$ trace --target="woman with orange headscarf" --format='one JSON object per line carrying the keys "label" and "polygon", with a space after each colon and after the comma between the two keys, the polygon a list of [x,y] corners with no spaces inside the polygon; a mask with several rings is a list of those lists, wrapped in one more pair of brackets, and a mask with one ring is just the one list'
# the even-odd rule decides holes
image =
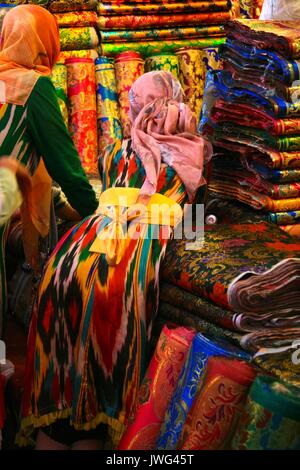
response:
{"label": "woman with orange headscarf", "polygon": [[84,220],[61,240],[50,259],[41,282],[38,297],[31,324],[29,336],[22,423],[18,439],[19,444],[30,443],[38,427],[37,449],[98,448],[106,430],[116,446],[136,405],[139,387],[145,371],[147,347],[158,306],[159,269],[169,240],[177,223],[182,220],[184,203],[193,202],[200,186],[204,185],[203,166],[212,153],[211,145],[196,134],[196,118],[184,101],[181,86],[168,71],[154,71],[141,76],[134,84],[130,93],[130,102],[132,127],[131,138],[107,147],[101,159],[103,171],[103,192],[100,197],[99,214]]}
{"label": "woman with orange headscarf", "polygon": [[[55,18],[44,8],[33,5],[21,5],[11,9],[5,16],[2,27],[0,49],[0,158],[8,155],[24,164],[33,176],[32,193],[30,200],[24,201],[22,210],[24,247],[28,262],[37,269],[37,251],[39,235],[46,236],[49,230],[51,194],[51,177],[61,186],[70,204],[78,214],[78,220],[94,212],[98,205],[95,194],[82,168],[79,157],[63,120],[50,76],[60,51],[60,43],[58,27]],[[0,278],[5,312],[5,287],[4,252],[0,251]],[[6,227],[1,227],[0,232],[0,245],[2,251],[4,246]],[[3,312],[0,312],[0,338],[2,334]]]}

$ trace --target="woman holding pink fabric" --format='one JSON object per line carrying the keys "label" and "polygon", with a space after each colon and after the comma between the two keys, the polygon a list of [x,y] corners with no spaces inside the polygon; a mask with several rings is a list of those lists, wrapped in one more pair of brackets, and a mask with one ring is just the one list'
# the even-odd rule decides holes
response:
{"label": "woman holding pink fabric", "polygon": [[39,429],[37,443],[38,449],[93,449],[100,447],[104,432],[108,431],[114,444],[118,443],[136,403],[139,387],[145,371],[146,350],[158,304],[159,267],[174,226],[181,219],[184,203],[193,201],[199,187],[205,183],[202,172],[205,161],[210,158],[212,150],[210,144],[196,134],[196,119],[184,102],[180,85],[169,72],[150,72],[137,79],[130,93],[132,137],[107,148],[101,162],[103,170],[103,190],[100,202],[100,213],[81,222],[59,243],[45,270],[30,331],[22,425],[19,437],[20,444],[29,442],[35,428]]}

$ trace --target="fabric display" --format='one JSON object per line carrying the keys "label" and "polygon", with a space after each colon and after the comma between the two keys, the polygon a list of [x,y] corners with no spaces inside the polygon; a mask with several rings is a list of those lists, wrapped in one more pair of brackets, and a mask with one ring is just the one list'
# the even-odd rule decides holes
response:
{"label": "fabric display", "polygon": [[142,40],[145,41],[151,41],[163,39],[170,39],[174,38],[179,39],[203,37],[220,36],[224,36],[224,25],[213,25],[211,26],[193,26],[169,28],[157,28],[134,30],[112,30],[106,31],[102,30],[98,33],[102,42],[121,42],[125,41],[129,42]]}
{"label": "fabric display", "polygon": [[155,449],[156,442],[158,437],[163,419],[168,407],[176,386],[195,333],[192,329],[188,329],[181,327],[170,329],[164,326],[157,344],[155,351],[140,389],[137,408],[131,420],[133,422],[128,427],[118,447],[119,450],[151,450]]}
{"label": "fabric display", "polygon": [[62,64],[56,64],[53,70],[51,79],[56,90],[58,100],[59,104],[66,126],[68,128],[68,96],[67,73],[67,67]]}
{"label": "fabric display", "polygon": [[250,390],[244,410],[238,424],[237,429],[232,442],[232,449],[249,450],[253,449],[258,450],[300,450],[300,405],[299,388],[288,386],[285,383],[279,382],[270,377],[259,375],[255,380]]}
{"label": "fabric display", "polygon": [[[170,298],[170,303],[164,302],[160,302],[159,313],[160,318],[167,322],[170,322],[182,326],[192,328],[201,333],[210,335],[212,339],[216,338],[220,338],[227,341],[236,346],[241,347],[243,335],[239,332],[228,329],[204,319],[204,315],[196,315],[183,307],[173,306],[174,302]],[[227,316],[234,315],[230,311]],[[200,297],[194,296],[197,300]]]}
{"label": "fabric display", "polygon": [[120,118],[120,114],[115,73],[114,62],[113,60],[106,57],[100,57],[95,61],[96,73],[97,95],[97,112],[98,134],[98,146],[100,155],[106,146],[114,144],[115,140],[122,140],[122,126]]}
{"label": "fabric display", "polygon": [[[187,249],[185,240],[174,240],[170,242],[162,267],[161,276],[162,282],[160,312],[162,318],[184,326],[190,326],[201,332],[208,332],[213,337],[225,338],[232,344],[239,345],[253,357],[254,362],[267,372],[298,385],[297,367],[291,363],[291,355],[300,332],[298,319],[299,313],[299,243],[273,223],[254,221],[236,225],[229,220],[230,225],[222,223],[221,219],[219,224],[205,226],[205,236],[201,247],[196,250]],[[232,215],[233,219],[240,216],[238,212]]]}
{"label": "fabric display", "polygon": [[145,72],[149,72],[155,70],[164,70],[168,71],[172,73],[176,79],[179,79],[179,64],[178,57],[174,54],[165,54],[161,53],[150,57],[145,60]]}
{"label": "fabric display", "polygon": [[130,137],[131,125],[129,117],[129,92],[133,84],[137,79],[140,76],[144,73],[144,62],[140,54],[135,52],[127,51],[118,55],[115,60],[115,71],[117,83],[117,90],[120,109],[120,116],[124,138]]}
{"label": "fabric display", "polygon": [[79,28],[60,28],[60,32],[61,50],[75,50],[94,49],[98,47],[99,41],[95,28],[91,27],[83,27]]}
{"label": "fabric display", "polygon": [[263,4],[263,0],[239,0],[240,2],[240,16],[241,18],[250,19],[258,19],[260,16],[261,11]]}
{"label": "fabric display", "polygon": [[188,48],[184,49],[180,49],[177,53],[179,64],[180,81],[188,103],[193,112],[198,116],[200,115],[205,82],[205,70],[202,53],[199,49],[191,49]]}
{"label": "fabric display", "polygon": [[71,11],[66,13],[59,13],[54,15],[57,21],[59,28],[63,28],[72,27],[70,28],[85,27],[92,26],[96,27],[98,18],[96,11]]}
{"label": "fabric display", "polygon": [[98,52],[98,50],[92,49],[88,50],[78,50],[62,51],[59,56],[58,62],[62,64],[65,64],[66,59],[75,58],[88,58],[93,60],[94,61],[99,57]]}
{"label": "fabric display", "polygon": [[219,12],[217,13],[191,13],[157,14],[128,15],[120,16],[122,15],[114,16],[98,16],[98,26],[99,30],[132,29],[141,29],[157,27],[161,26],[165,28],[166,26],[170,27],[195,25],[204,24],[202,25],[223,24],[231,19],[231,12]]}
{"label": "fabric display", "polygon": [[217,450],[230,449],[232,439],[244,408],[249,390],[255,378],[256,373],[253,367],[244,362],[232,359],[209,357],[205,370],[198,386],[198,390],[191,408],[187,416],[177,448],[181,450]]}
{"label": "fabric display", "polygon": [[173,13],[182,12],[186,13],[201,12],[217,12],[228,11],[228,3],[226,0],[200,1],[194,0],[196,1],[184,3],[173,1],[163,3],[149,3],[133,5],[126,3],[121,4],[105,3],[98,2],[97,10],[100,15],[141,15],[146,13],[149,14],[156,13],[163,14],[171,12]]}
{"label": "fabric display", "polygon": [[[268,219],[283,227],[284,232],[298,236],[298,230],[284,227],[299,223],[296,212],[300,210],[300,163],[299,159],[300,141],[300,116],[299,85],[300,72],[297,49],[300,43],[299,34],[294,22],[250,21],[241,19],[232,21],[225,28],[229,36],[224,44],[219,47],[219,56],[223,64],[223,70],[210,71],[204,92],[206,105],[202,115],[199,129],[222,150],[220,158],[214,160],[212,177],[209,183],[210,194],[221,198],[237,200],[254,208],[265,212]],[[236,156],[232,159],[233,151]]]}
{"label": "fabric display", "polygon": [[274,51],[279,53],[285,58],[292,59],[296,59],[300,57],[300,34],[298,21],[279,22],[277,21],[262,21],[244,20],[234,20],[226,24],[226,31],[230,39],[236,39],[241,42],[259,49],[265,49]]}
{"label": "fabric display", "polygon": [[45,1],[44,3],[47,3],[47,7],[48,7],[50,11],[54,13],[59,12],[82,11],[83,10],[93,10],[96,8],[97,4],[97,0],[48,0],[48,2]]}
{"label": "fabric display", "polygon": [[205,372],[206,363],[210,357],[217,356],[247,360],[248,356],[241,350],[224,341],[218,340],[212,340],[199,332],[194,338],[183,368],[181,372],[177,386],[165,416],[164,420],[156,446],[160,450],[173,450],[177,448],[182,431],[187,418],[188,413],[193,404],[202,376]]}
{"label": "fabric display", "polygon": [[66,59],[68,83],[69,117],[69,128],[71,135],[79,153],[83,166],[88,174],[96,173],[98,152],[97,137],[97,120],[96,97],[95,66],[92,59],[76,58]]}
{"label": "fabric display", "polygon": [[219,45],[224,43],[224,38],[213,36],[214,37],[204,38],[177,39],[158,41],[148,41],[130,42],[122,43],[118,42],[112,43],[102,43],[99,48],[99,55],[115,56],[123,52],[130,51],[134,51],[140,53],[144,58],[158,53],[174,53],[182,48],[195,48],[218,47]]}

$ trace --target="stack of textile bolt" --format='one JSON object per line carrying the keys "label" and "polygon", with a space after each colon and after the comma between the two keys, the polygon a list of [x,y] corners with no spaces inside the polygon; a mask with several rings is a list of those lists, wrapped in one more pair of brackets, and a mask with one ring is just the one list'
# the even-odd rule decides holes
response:
{"label": "stack of textile bolt", "polygon": [[202,48],[212,46],[217,46],[224,41],[224,33],[223,24],[237,15],[237,3],[220,0],[207,1],[197,0],[192,0],[187,3],[173,0],[163,1],[147,1],[137,0],[133,3],[120,0],[111,0],[113,1],[98,2],[98,27],[101,40],[100,50],[102,55],[114,56],[126,50],[136,51],[145,57],[156,53],[173,52],[183,47],[193,47]]}
{"label": "stack of textile bolt", "polygon": [[299,87],[300,71],[298,58],[300,57],[300,36],[298,24],[277,24],[270,22],[258,22],[246,20],[235,20],[228,25],[228,38],[225,45],[220,47],[220,55],[223,60],[224,70],[210,73],[206,91],[207,97],[212,91],[213,99],[210,103],[208,117],[203,128],[217,146],[222,147],[222,155],[215,159],[213,177],[210,183],[210,192],[221,197],[236,199],[266,212],[267,218],[294,236],[300,236],[300,114]]}

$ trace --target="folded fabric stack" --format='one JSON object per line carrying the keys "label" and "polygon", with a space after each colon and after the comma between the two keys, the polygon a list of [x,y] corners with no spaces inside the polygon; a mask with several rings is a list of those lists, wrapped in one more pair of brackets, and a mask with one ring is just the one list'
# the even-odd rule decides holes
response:
{"label": "folded fabric stack", "polygon": [[213,177],[210,183],[211,192],[223,197],[235,199],[267,212],[270,219],[295,236],[300,236],[299,212],[300,208],[300,90],[299,82],[300,76],[299,60],[300,54],[300,35],[298,23],[290,22],[261,22],[246,20],[231,21],[227,26],[228,38],[225,44],[220,47],[220,56],[223,61],[224,70],[210,73],[207,81],[205,93],[206,101],[206,118],[202,122],[202,130],[220,147],[227,149],[228,157],[224,154],[215,160]]}
{"label": "folded fabric stack", "polygon": [[188,249],[186,240],[174,240],[170,242],[161,270],[162,288],[161,286],[159,318],[184,326],[189,326],[214,337],[223,338],[241,347],[253,356],[253,360],[263,369],[291,383],[300,385],[298,365],[292,362],[291,357],[297,347],[299,348],[300,328],[299,318],[300,248],[299,244],[275,225],[267,221],[254,224],[226,225],[219,224],[205,227],[205,237],[202,244],[197,251]]}
{"label": "folded fabric stack", "polygon": [[120,0],[98,2],[98,27],[101,40],[100,50],[103,55],[113,56],[128,50],[139,52],[144,57],[159,53],[172,53],[181,48],[195,48],[216,47],[224,42],[224,23],[236,16],[238,12],[238,6],[236,1],[216,0],[211,1],[201,0],[192,0],[187,3],[181,2],[175,0],[146,2],[139,0],[133,3]]}

